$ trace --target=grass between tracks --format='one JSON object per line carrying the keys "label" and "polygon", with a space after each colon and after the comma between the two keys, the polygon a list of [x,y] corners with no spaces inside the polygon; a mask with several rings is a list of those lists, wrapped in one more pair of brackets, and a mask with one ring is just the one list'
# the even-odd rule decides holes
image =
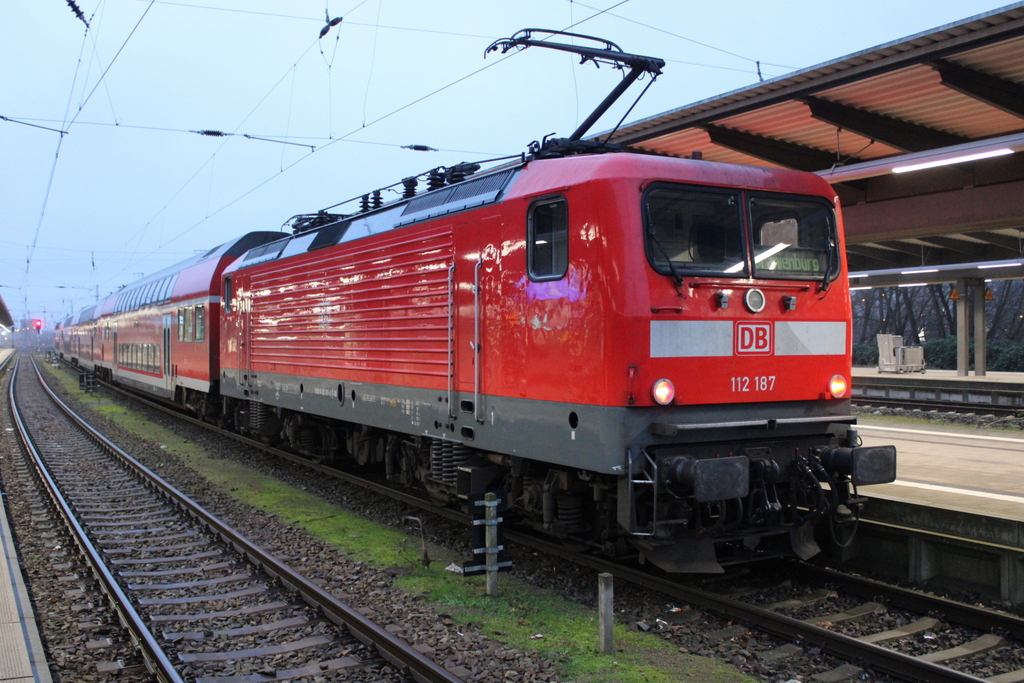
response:
{"label": "grass between tracks", "polygon": [[443,569],[456,558],[442,557],[436,548],[430,550],[433,561],[428,569],[419,563],[419,540],[392,529],[365,520],[304,491],[227,459],[214,457],[198,445],[99,395],[92,397],[79,393],[76,377],[69,372],[47,372],[90,409],[174,455],[217,488],[242,502],[275,514],[278,518],[336,547],[343,554],[381,568],[400,566],[409,572],[395,579],[396,586],[414,595],[422,595],[438,611],[514,647],[542,652],[547,657],[561,659],[567,681],[583,683],[659,683],[673,681],[729,682],[755,680],[714,659],[680,654],[670,642],[617,625],[615,632],[616,654],[599,654],[597,612],[532,586],[508,574],[501,574],[499,597],[486,597],[483,577],[466,578]]}

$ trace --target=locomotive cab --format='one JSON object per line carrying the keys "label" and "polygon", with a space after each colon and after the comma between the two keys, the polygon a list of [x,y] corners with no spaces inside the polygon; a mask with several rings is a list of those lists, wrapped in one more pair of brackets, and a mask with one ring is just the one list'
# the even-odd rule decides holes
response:
{"label": "locomotive cab", "polygon": [[805,559],[819,552],[813,533],[816,521],[826,521],[837,544],[847,542],[862,501],[855,493],[857,485],[888,482],[895,478],[895,448],[859,446],[849,403],[851,315],[841,248],[841,227],[834,194],[825,182],[727,187],[693,183],[693,176],[674,182],[664,178],[646,184],[642,192],[640,223],[647,276],[649,355],[634,366],[641,391],[634,387],[626,403],[644,407],[641,422],[649,426],[628,448],[626,474],[618,485],[618,518],[644,556],[669,571],[722,571],[719,565],[792,552]]}

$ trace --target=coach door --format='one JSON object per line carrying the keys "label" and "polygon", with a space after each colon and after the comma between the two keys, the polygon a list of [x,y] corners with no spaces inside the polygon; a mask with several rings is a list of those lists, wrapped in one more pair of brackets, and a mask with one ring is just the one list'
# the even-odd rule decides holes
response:
{"label": "coach door", "polygon": [[169,389],[172,385],[172,359],[171,355],[172,323],[172,314],[163,314],[163,348],[162,352],[163,358],[163,375],[165,379],[165,388]]}

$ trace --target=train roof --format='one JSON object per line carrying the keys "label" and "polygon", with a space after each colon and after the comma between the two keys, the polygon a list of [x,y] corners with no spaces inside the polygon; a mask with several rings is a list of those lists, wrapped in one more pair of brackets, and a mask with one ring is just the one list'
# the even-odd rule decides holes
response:
{"label": "train roof", "polygon": [[536,195],[599,180],[636,180],[638,185],[663,180],[678,183],[687,183],[821,196],[833,201],[837,195],[829,183],[817,175],[805,172],[662,156],[624,153],[572,156],[531,162],[528,169],[508,192],[506,199]]}
{"label": "train roof", "polygon": [[226,269],[225,273],[358,239],[415,223],[495,203],[504,199],[537,195],[600,179],[635,179],[641,182],[663,179],[672,181],[814,195],[834,201],[836,196],[832,186],[814,173],[629,153],[578,155],[539,159],[503,166],[450,185],[409,198],[399,199],[375,209],[353,215],[316,214],[293,217],[288,223],[314,226],[251,249]]}
{"label": "train roof", "polygon": [[[337,215],[334,219],[301,232],[252,249],[228,268],[228,272],[358,239],[422,221],[498,202],[524,166],[522,163],[495,169],[460,182],[410,198],[402,198],[376,209],[352,216]],[[315,219],[314,215],[307,217],[293,217],[290,223],[302,218]]]}
{"label": "train roof", "polygon": [[219,266],[225,261],[233,260],[255,246],[279,239],[282,233],[266,231],[254,231],[228,241],[154,273],[124,287],[109,295],[96,304],[83,309],[77,314],[69,317],[65,326],[82,324],[111,314],[198,295],[209,293]]}

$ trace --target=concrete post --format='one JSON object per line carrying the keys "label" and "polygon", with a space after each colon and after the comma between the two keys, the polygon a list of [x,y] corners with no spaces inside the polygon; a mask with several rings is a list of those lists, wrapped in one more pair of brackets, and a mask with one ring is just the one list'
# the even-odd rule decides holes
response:
{"label": "concrete post", "polygon": [[957,375],[963,377],[969,376],[969,336],[968,313],[968,302],[967,279],[959,279],[956,284],[960,296],[956,303],[957,351]]}
{"label": "concrete post", "polygon": [[614,638],[613,634],[614,618],[614,592],[613,575],[609,573],[599,573],[598,601],[600,653],[605,654],[614,654]]}
{"label": "concrete post", "polygon": [[986,289],[984,280],[978,280],[972,290],[974,353],[975,376],[985,376],[987,367],[986,329],[985,314],[985,293]]}

